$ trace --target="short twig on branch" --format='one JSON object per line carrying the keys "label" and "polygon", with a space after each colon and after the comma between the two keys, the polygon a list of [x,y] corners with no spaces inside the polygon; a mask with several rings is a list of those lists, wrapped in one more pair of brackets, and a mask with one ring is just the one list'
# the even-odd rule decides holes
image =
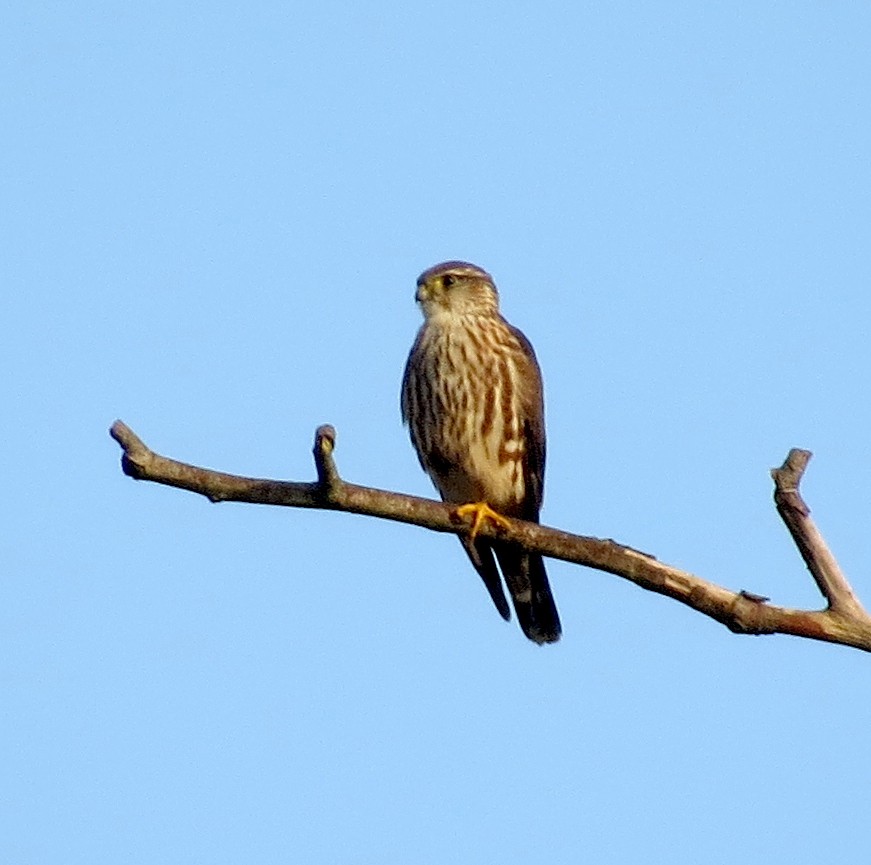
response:
{"label": "short twig on branch", "polygon": [[[871,617],[862,606],[809,515],[809,510],[799,494],[799,484],[811,452],[793,449],[781,468],[772,470],[775,504],[828,605],[823,610],[809,611],[780,607],[767,603],[767,597],[748,591],[733,591],[662,563],[653,557],[613,541],[581,536],[519,520],[509,520],[510,529],[487,520],[479,534],[512,542],[543,555],[601,570],[631,581],[642,588],[668,596],[724,624],[736,634],[785,634],[842,644],[871,652]],[[309,484],[238,477],[178,462],[151,451],[125,424],[117,420],[109,432],[123,449],[122,468],[132,478],[178,487],[206,496],[212,502],[231,501],[343,511],[413,524],[440,532],[461,534],[469,527],[455,516],[455,508],[440,502],[346,483],[341,478],[332,457],[337,433],[331,426],[320,426],[315,435],[314,455],[318,480]]]}

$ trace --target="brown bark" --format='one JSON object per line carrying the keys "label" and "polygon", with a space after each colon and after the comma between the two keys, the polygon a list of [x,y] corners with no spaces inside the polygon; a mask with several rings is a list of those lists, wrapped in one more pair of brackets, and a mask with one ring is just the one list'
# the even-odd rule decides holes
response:
{"label": "brown bark", "polygon": [[[799,484],[811,455],[808,451],[792,449],[782,467],[772,470],[775,504],[827,604],[823,610],[798,610],[769,604],[766,597],[747,591],[733,591],[662,563],[650,555],[609,540],[586,537],[515,519],[505,528],[488,520],[479,534],[507,540],[547,556],[605,571],[633,582],[644,589],[666,595],[722,623],[737,634],[785,634],[831,642],[871,651],[871,617],[863,608],[816,527],[799,492]],[[314,452],[318,481],[305,483],[246,478],[181,463],[153,452],[124,424],[117,420],[109,432],[123,449],[122,469],[130,477],[182,488],[206,496],[211,502],[231,501],[343,511],[413,524],[436,531],[458,534],[468,530],[468,524],[456,516],[454,508],[441,502],[350,484],[341,479],[333,458],[336,434],[331,426],[321,426],[316,432]]]}

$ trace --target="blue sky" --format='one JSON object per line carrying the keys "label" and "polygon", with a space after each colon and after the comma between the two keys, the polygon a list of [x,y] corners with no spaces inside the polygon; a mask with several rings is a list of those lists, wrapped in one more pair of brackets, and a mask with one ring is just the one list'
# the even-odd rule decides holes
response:
{"label": "blue sky", "polygon": [[412,298],[418,272],[447,257],[475,261],[496,276],[507,317],[533,341],[545,374],[549,444],[544,522],[580,533],[613,538],[735,589],[746,588],[792,606],[822,603],[771,504],[769,471],[795,445],[815,451],[803,490],[819,524],[860,596],[871,603],[868,451],[871,6],[858,3],[374,3],[18,4],[7,7],[0,39],[2,111],[0,360],[2,364],[4,527],[0,548],[0,797],[6,817],[0,859],[9,863],[548,862],[758,863],[868,860],[870,659],[856,651],[784,637],[747,638],[610,576],[553,561],[549,567],[565,630],[559,646],[537,648],[500,620],[454,539],[401,525],[344,515],[226,504],[123,478],[107,427],[120,416],[160,453],[239,474],[309,480],[315,426],[336,425],[338,468],[352,482],[432,496],[398,419],[400,373],[420,319]]}

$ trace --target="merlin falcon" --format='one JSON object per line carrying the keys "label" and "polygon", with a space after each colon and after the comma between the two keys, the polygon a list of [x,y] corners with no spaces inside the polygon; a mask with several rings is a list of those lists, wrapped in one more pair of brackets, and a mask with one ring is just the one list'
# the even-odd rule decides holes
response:
{"label": "merlin falcon", "polygon": [[443,501],[457,505],[457,515],[472,518],[471,531],[460,540],[503,619],[510,620],[510,610],[503,591],[500,570],[508,589],[522,631],[538,645],[559,640],[561,625],[541,556],[511,544],[477,536],[483,520],[501,521],[503,516],[538,522],[543,493],[545,446],[543,391],[539,366],[529,340],[500,315],[497,289],[489,273],[467,262],[449,261],[425,270],[417,280],[416,298],[425,317],[406,364],[401,393],[401,410],[421,465],[432,480]]}

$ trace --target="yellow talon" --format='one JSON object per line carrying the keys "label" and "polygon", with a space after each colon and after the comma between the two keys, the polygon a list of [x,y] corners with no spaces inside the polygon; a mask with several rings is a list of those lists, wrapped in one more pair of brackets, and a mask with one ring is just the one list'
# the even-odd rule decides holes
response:
{"label": "yellow talon", "polygon": [[488,519],[506,529],[510,529],[511,525],[509,520],[495,511],[485,502],[478,502],[465,504],[458,507],[455,512],[458,517],[465,518],[469,516],[473,517],[472,526],[469,535],[470,541],[474,541],[484,522]]}

